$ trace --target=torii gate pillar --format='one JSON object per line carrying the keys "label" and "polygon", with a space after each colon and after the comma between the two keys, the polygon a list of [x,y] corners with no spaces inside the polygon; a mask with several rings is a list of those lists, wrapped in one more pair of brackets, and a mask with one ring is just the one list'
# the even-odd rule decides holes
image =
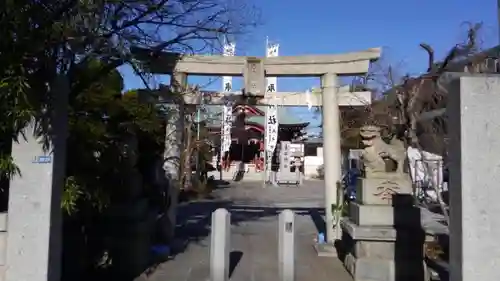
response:
{"label": "torii gate pillar", "polygon": [[326,238],[328,243],[334,243],[341,235],[340,227],[334,225],[333,206],[338,204],[340,198],[337,198],[337,190],[341,180],[341,147],[340,124],[340,117],[338,101],[338,84],[337,75],[332,73],[328,73],[321,76],[322,99],[323,111],[322,109],[323,131],[323,153],[324,169],[325,191],[325,209],[326,231]]}

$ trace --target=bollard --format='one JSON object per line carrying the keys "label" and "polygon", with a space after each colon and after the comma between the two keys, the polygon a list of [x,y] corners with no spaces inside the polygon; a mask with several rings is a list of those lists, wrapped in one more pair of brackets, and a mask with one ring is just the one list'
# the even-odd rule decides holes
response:
{"label": "bollard", "polygon": [[279,218],[279,238],[278,236],[279,244],[278,250],[279,264],[279,271],[280,281],[295,281],[295,254],[296,250],[295,243],[295,221],[294,223],[295,215],[292,210],[287,209],[280,213]]}
{"label": "bollard", "polygon": [[230,214],[225,208],[220,208],[212,213],[211,237],[210,254],[210,281],[226,281],[229,279],[230,255]]}

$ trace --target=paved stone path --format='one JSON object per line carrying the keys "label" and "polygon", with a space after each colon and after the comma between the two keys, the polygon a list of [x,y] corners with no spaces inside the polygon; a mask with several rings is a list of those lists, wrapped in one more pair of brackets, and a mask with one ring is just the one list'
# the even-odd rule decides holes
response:
{"label": "paved stone path", "polygon": [[296,263],[297,267],[296,281],[351,281],[352,279],[337,258],[318,257],[312,246],[317,230],[316,225],[322,228],[323,182],[319,181],[306,182],[302,188],[284,187],[279,188],[271,187],[263,189],[260,183],[238,183],[214,192],[215,199],[187,204],[179,209],[179,225],[177,234],[182,246],[175,258],[158,266],[154,272],[149,276],[148,281],[203,281],[208,280],[209,272],[209,232],[211,212],[220,207],[225,207],[230,211],[232,220],[231,237],[232,251],[231,256],[232,272],[230,280],[239,281],[278,281],[278,233],[278,213],[285,208],[291,208],[296,211],[297,251]]}

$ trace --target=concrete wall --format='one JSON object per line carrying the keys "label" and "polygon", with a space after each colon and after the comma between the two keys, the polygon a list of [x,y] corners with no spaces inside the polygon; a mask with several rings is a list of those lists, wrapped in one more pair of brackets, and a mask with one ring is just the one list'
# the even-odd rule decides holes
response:
{"label": "concrete wall", "polygon": [[0,213],[0,281],[4,281],[5,279],[6,254],[7,236],[7,213]]}
{"label": "concrete wall", "polygon": [[[316,156],[305,156],[304,162],[304,172],[306,179],[315,178],[319,177],[318,169],[324,164],[323,157],[323,148],[318,146]],[[359,150],[355,150],[351,149],[352,150],[342,150],[342,161],[343,161],[342,165],[343,169],[349,166],[349,159],[354,158],[352,159],[357,159]]]}
{"label": "concrete wall", "polygon": [[305,156],[304,159],[304,174],[306,179],[317,178],[318,178],[319,174],[318,173],[318,168],[322,166],[323,164],[323,148],[318,146],[316,156]]}

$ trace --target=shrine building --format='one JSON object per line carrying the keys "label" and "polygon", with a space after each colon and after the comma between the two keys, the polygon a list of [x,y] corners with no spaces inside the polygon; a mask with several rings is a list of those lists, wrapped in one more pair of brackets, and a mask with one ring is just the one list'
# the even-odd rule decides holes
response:
{"label": "shrine building", "polygon": [[[237,104],[233,106],[233,125],[231,131],[231,137],[232,141],[229,153],[229,158],[233,161],[242,161],[246,163],[251,163],[264,151],[265,125],[266,127],[265,106]],[[276,121],[279,123],[278,136],[278,141],[287,141],[298,142],[306,135],[305,129],[309,124],[309,122],[305,122],[289,113],[288,109],[284,107],[278,107],[278,117]],[[222,118],[213,118],[206,121],[209,130],[214,136],[214,142],[220,141]],[[211,106],[206,108],[210,115],[215,116],[220,115],[222,111],[222,106]]]}

